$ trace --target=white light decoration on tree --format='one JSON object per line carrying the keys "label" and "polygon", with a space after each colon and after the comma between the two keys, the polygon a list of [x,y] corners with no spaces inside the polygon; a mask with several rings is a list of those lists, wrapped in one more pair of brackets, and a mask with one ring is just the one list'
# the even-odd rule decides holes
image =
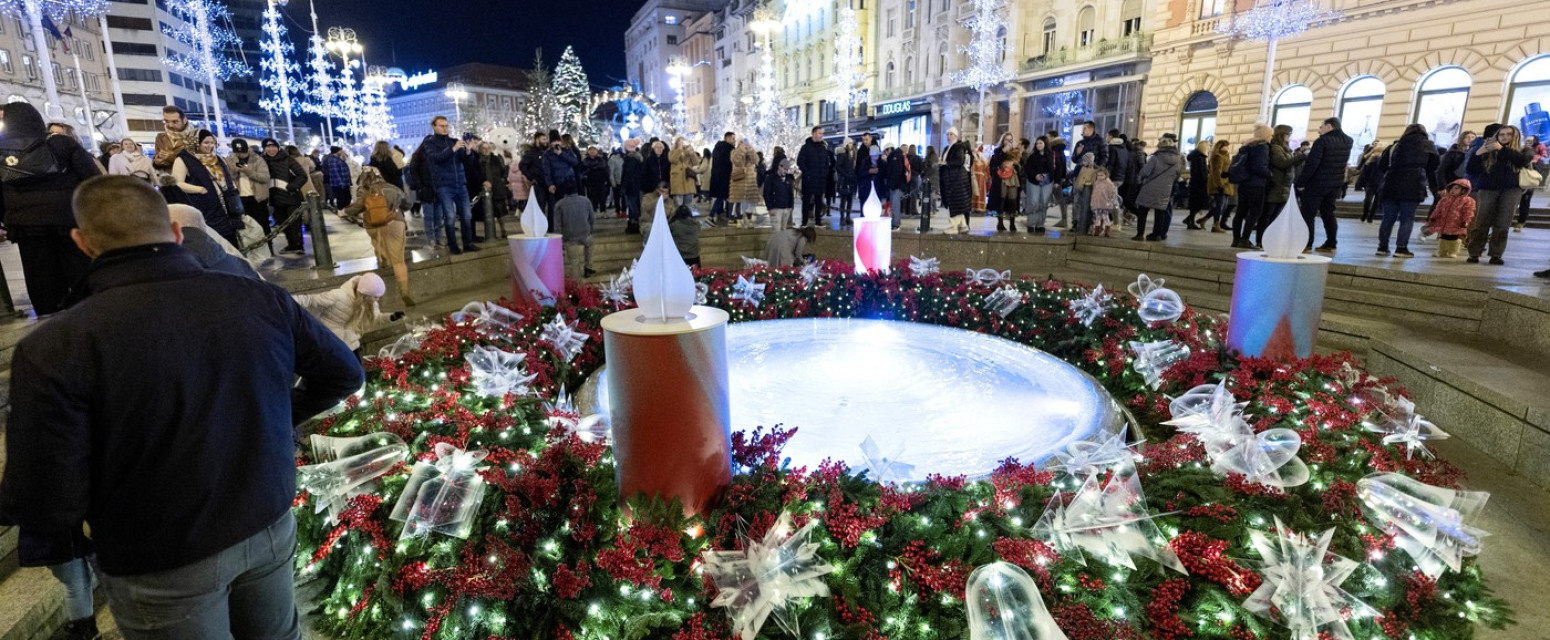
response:
{"label": "white light decoration on tree", "polygon": [[366,138],[372,140],[391,140],[397,137],[397,131],[386,105],[385,86],[392,82],[382,66],[370,66],[363,81],[362,101],[363,117],[363,133]]}
{"label": "white light decoration on tree", "polygon": [[965,84],[979,92],[979,101],[981,141],[988,138],[984,133],[989,119],[986,115],[986,98],[989,90],[1014,78],[1015,74],[1003,67],[1003,61],[1008,51],[1006,43],[999,35],[1008,25],[999,12],[1004,6],[1003,0],[969,0],[974,12],[964,23],[971,33],[969,44],[958,48],[969,57],[969,67],[952,73],[953,82]]}
{"label": "white light decoration on tree", "polygon": [[673,58],[666,70],[669,75],[669,84],[675,93],[675,99],[672,110],[673,121],[675,132],[680,135],[687,135],[688,121],[688,114],[685,102],[685,94],[686,76],[691,72],[691,67],[684,58]]}
{"label": "white light decoration on tree", "polygon": [[223,5],[212,0],[191,0],[182,3],[168,4],[168,12],[183,21],[178,26],[162,24],[164,35],[186,45],[191,49],[191,53],[172,53],[162,59],[164,65],[177,72],[204,80],[208,87],[210,101],[214,111],[216,135],[224,140],[225,132],[221,103],[216,88],[218,82],[235,77],[251,74],[251,68],[242,61],[228,57],[226,50],[241,44],[241,40],[228,26],[232,16]]}
{"label": "white light decoration on tree", "polygon": [[338,115],[338,108],[335,103],[336,91],[336,82],[332,72],[332,65],[328,58],[329,54],[322,34],[318,28],[315,6],[311,6],[310,13],[313,31],[309,41],[309,58],[308,67],[310,71],[307,81],[307,93],[311,99],[302,103],[301,108],[306,111],[317,115],[322,119],[324,144],[332,144],[332,119]]}
{"label": "white light decoration on tree", "polygon": [[759,74],[756,82],[754,104],[748,129],[754,145],[757,149],[770,149],[791,133],[793,127],[783,107],[775,85],[774,63],[772,37],[773,32],[780,28],[780,23],[766,8],[756,11],[754,20],[748,24],[760,37],[761,45]]}
{"label": "white light decoration on tree", "polygon": [[260,62],[261,71],[259,81],[263,91],[259,104],[267,113],[284,116],[288,141],[295,142],[293,115],[297,114],[299,106],[294,98],[304,93],[305,85],[301,78],[299,64],[293,60],[295,50],[279,11],[279,6],[286,4],[287,0],[271,0],[263,14],[263,38],[259,46],[264,55]]}
{"label": "white light decoration on tree", "polygon": [[363,111],[361,90],[357,88],[354,68],[363,65],[363,47],[359,43],[353,28],[329,27],[326,48],[341,59],[342,67],[340,75],[337,81],[338,113],[344,120],[341,130],[358,140],[364,135],[362,117]]}
{"label": "white light decoration on tree", "polygon": [[1241,38],[1266,41],[1267,49],[1258,120],[1263,122],[1268,120],[1272,78],[1275,64],[1278,41],[1302,33],[1316,23],[1333,21],[1342,15],[1337,11],[1321,9],[1316,0],[1259,0],[1253,9],[1236,15],[1231,21],[1222,23],[1218,28],[1219,32]]}
{"label": "white light decoration on tree", "polygon": [[851,108],[865,100],[864,93],[859,87],[864,78],[865,71],[861,51],[862,42],[858,34],[857,15],[855,10],[848,8],[841,8],[838,13],[835,44],[836,48],[836,70],[832,78],[837,86],[832,100],[844,108],[843,125],[844,137],[848,140],[850,133],[849,126]]}
{"label": "white light decoration on tree", "polygon": [[587,144],[596,139],[588,110],[591,98],[591,91],[589,79],[579,59],[571,47],[567,46],[555,68],[552,84],[553,95],[558,107],[562,131],[570,133],[581,144]]}

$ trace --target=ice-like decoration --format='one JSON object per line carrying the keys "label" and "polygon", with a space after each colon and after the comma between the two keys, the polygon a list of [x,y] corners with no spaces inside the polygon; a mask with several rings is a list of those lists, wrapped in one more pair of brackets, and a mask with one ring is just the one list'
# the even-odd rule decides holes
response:
{"label": "ice-like decoration", "polygon": [[1073,442],[1064,449],[1053,453],[1056,462],[1051,466],[1057,467],[1068,476],[1079,480],[1110,470],[1125,470],[1132,469],[1135,462],[1134,445],[1126,445],[1124,433],[1116,433],[1094,440]]}
{"label": "ice-like decoration", "polygon": [[1115,475],[1101,487],[1096,475],[1089,475],[1081,487],[1066,503],[1057,494],[1031,530],[1034,536],[1049,543],[1059,552],[1068,553],[1079,549],[1108,565],[1135,568],[1133,557],[1148,558],[1181,573],[1188,573],[1152,520],[1155,516],[1147,510],[1138,474],[1126,473]]}
{"label": "ice-like decoration", "polygon": [[1015,286],[1008,284],[996,290],[985,298],[983,307],[995,313],[1004,319],[1022,305],[1025,300],[1025,294]]}
{"label": "ice-like decoration", "polygon": [[471,531],[485,488],[484,480],[478,472],[482,467],[478,465],[488,454],[483,450],[465,451],[449,443],[443,442],[434,446],[435,462],[417,461],[389,519],[405,523],[401,538],[423,537],[435,533],[465,540]]}
{"label": "ice-like decoration", "polygon": [[1133,366],[1136,372],[1141,374],[1151,388],[1155,390],[1160,388],[1166,371],[1174,365],[1189,358],[1192,352],[1187,345],[1170,340],[1152,342],[1131,341],[1129,344],[1135,356]]}
{"label": "ice-like decoration", "polygon": [[982,269],[969,269],[965,270],[965,278],[972,283],[987,286],[995,286],[1011,280],[1011,275],[1009,270],[998,271],[992,268],[986,268]]}
{"label": "ice-like decoration", "polygon": [[1253,546],[1263,559],[1262,583],[1243,604],[1246,609],[1288,627],[1294,640],[1316,640],[1321,630],[1340,640],[1354,640],[1347,624],[1348,619],[1379,618],[1379,612],[1339,587],[1360,564],[1328,551],[1334,528],[1324,530],[1315,541],[1290,530],[1276,517],[1274,537],[1258,530],[1249,530]]}
{"label": "ice-like decoration", "polygon": [[[1277,217],[1265,231],[1263,244],[1266,256],[1273,259],[1290,260],[1297,259],[1310,242],[1309,228],[1301,217],[1296,215],[1285,215]],[[1291,212],[1299,211],[1295,189],[1289,191],[1289,199],[1283,210]]]}
{"label": "ice-like decoration", "polygon": [[940,273],[939,258],[931,257],[923,258],[911,255],[909,259],[909,271],[915,278]]}
{"label": "ice-like decoration", "polygon": [[1357,482],[1357,494],[1363,502],[1363,509],[1369,520],[1394,537],[1395,544],[1412,558],[1421,572],[1435,580],[1447,570],[1460,571],[1464,557],[1479,555],[1482,539],[1489,533],[1464,523],[1480,513],[1488,501],[1489,492],[1463,491],[1428,485],[1398,473],[1382,473],[1367,476]]}
{"label": "ice-like decoration", "polygon": [[746,540],[743,550],[706,551],[703,555],[704,569],[719,592],[710,606],[728,609],[734,632],[743,640],[752,640],[772,617],[785,633],[800,637],[799,620],[787,609],[796,600],[830,595],[823,577],[836,569],[824,563],[818,558],[819,543],[811,541],[811,531],[821,522],[815,517],[794,533],[791,514],[784,512],[760,540]]}
{"label": "ice-like decoration", "polygon": [[731,300],[744,302],[754,307],[759,307],[765,296],[766,285],[746,278],[742,275],[738,275],[730,297]]}
{"label": "ice-like decoration", "polygon": [[1091,326],[1096,320],[1104,315],[1108,306],[1112,301],[1112,294],[1105,291],[1104,287],[1100,284],[1082,297],[1068,301],[1068,306],[1074,317],[1085,326]]}
{"label": "ice-like decoration", "polygon": [[632,283],[634,299],[647,319],[662,322],[679,320],[688,316],[694,299],[694,281],[690,270],[670,237],[663,199],[659,199],[643,253],[633,273]]}
{"label": "ice-like decoration", "polygon": [[1376,407],[1379,414],[1374,419],[1364,420],[1362,426],[1367,431],[1383,434],[1383,444],[1405,447],[1407,460],[1413,458],[1416,453],[1420,453],[1423,458],[1430,459],[1434,456],[1426,445],[1427,441],[1447,439],[1450,435],[1416,413],[1414,402],[1401,396],[1388,396],[1387,402]]}
{"label": "ice-like decoration", "polygon": [[751,269],[768,268],[770,264],[765,260],[754,258],[747,256],[741,256],[745,269]]}
{"label": "ice-like decoration", "polygon": [[576,321],[566,322],[563,316],[557,313],[551,322],[545,324],[541,330],[540,339],[552,345],[557,353],[567,362],[572,361],[581,350],[589,336],[576,330]]}
{"label": "ice-like decoration", "polygon": [[1241,414],[1247,403],[1239,403],[1226,388],[1225,379],[1216,385],[1199,385],[1173,400],[1170,407],[1174,419],[1163,423],[1175,427],[1181,432],[1193,434],[1201,443],[1211,461],[1211,470],[1220,475],[1234,473],[1243,475],[1250,482],[1281,488],[1296,486],[1306,483],[1311,475],[1307,467],[1299,457],[1301,438],[1294,430],[1276,427],[1257,434]]}
{"label": "ice-like decoration", "polygon": [[968,615],[969,640],[1068,640],[1047,609],[1035,582],[1023,569],[1009,562],[999,561],[976,568],[968,578],[965,601]]}
{"label": "ice-like decoration", "polygon": [[491,347],[475,346],[465,357],[471,376],[471,383],[478,394],[495,398],[503,398],[506,394],[525,395],[529,390],[528,385],[536,378],[536,374],[527,373],[525,366],[525,354],[510,352]]}
{"label": "ice-like decoration", "polygon": [[695,282],[695,305],[704,305],[708,304],[708,300],[709,284],[701,282]]}
{"label": "ice-like decoration", "polygon": [[815,262],[810,262],[802,265],[799,272],[799,276],[803,281],[805,286],[812,287],[824,273],[822,264]]}
{"label": "ice-like decoration", "polygon": [[315,503],[315,513],[328,512],[328,521],[333,522],[352,496],[365,492],[364,486],[392,470],[408,457],[408,448],[397,434],[383,432],[354,437],[336,437],[313,434],[310,439],[314,464],[297,467],[297,486],[312,495]]}
{"label": "ice-like decoration", "polygon": [[[886,453],[891,443],[905,443],[914,471],[904,482],[924,482],[928,474],[987,478],[1008,456],[1035,465],[1076,442],[1104,438],[1122,429],[1125,418],[1103,386],[1077,368],[1049,354],[1009,340],[953,327],[872,319],[806,318],[732,323],[727,329],[726,342],[733,430],[750,430],[763,424],[824,425],[824,429],[798,429],[783,451],[793,466],[816,468],[826,459],[844,462],[854,470],[867,464],[856,444],[873,434]],[[576,395],[583,412],[608,413],[607,379],[611,372],[606,368],[593,375]]]}
{"label": "ice-like decoration", "polygon": [[1132,283],[1128,288],[1129,292],[1137,298],[1139,315],[1143,321],[1150,323],[1171,322],[1181,317],[1186,307],[1181,298],[1175,291],[1162,287],[1165,281],[1161,278],[1153,279],[1145,274],[1140,274],[1136,283]]}
{"label": "ice-like decoration", "polygon": [[511,336],[517,329],[522,319],[520,314],[492,301],[486,302],[473,301],[467,304],[459,311],[450,315],[454,322],[471,325],[486,337],[504,339],[510,341]]}
{"label": "ice-like decoration", "polygon": [[419,348],[423,340],[436,326],[426,322],[409,327],[408,331],[392,343],[379,350],[378,357],[395,360]]}
{"label": "ice-like decoration", "polygon": [[608,302],[617,308],[625,305],[629,303],[631,299],[631,288],[628,282],[623,281],[621,277],[615,277],[599,287],[599,292],[604,301]]}
{"label": "ice-like decoration", "polygon": [[584,442],[594,442],[603,440],[610,435],[610,426],[605,415],[599,414],[583,415],[577,408],[571,395],[562,387],[554,399],[545,401],[545,422],[551,428],[558,426],[575,435]]}
{"label": "ice-like decoration", "polygon": [[537,197],[529,197],[520,218],[520,222],[525,236],[538,238],[547,235],[549,223],[546,215],[537,202],[541,199]]}
{"label": "ice-like decoration", "polygon": [[904,442],[897,442],[888,454],[884,454],[870,434],[860,445],[865,462],[862,470],[867,471],[872,478],[881,483],[885,484],[903,482],[914,475],[915,465],[898,461],[904,449]]}

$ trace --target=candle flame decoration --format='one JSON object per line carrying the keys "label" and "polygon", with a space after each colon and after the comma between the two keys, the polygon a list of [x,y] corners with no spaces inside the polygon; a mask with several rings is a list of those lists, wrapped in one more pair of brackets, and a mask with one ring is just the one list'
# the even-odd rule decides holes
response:
{"label": "candle flame decoration", "polygon": [[531,237],[544,237],[548,231],[548,220],[538,203],[539,197],[529,197],[521,215],[520,222],[526,236]]}
{"label": "candle flame decoration", "polygon": [[868,219],[877,219],[882,217],[883,210],[877,196],[875,184],[869,186],[869,190],[868,195],[862,206],[862,217]]}
{"label": "candle flame decoration", "polygon": [[1295,190],[1292,190],[1283,211],[1287,213],[1280,216],[1266,229],[1264,240],[1265,255],[1271,259],[1286,260],[1295,260],[1309,243],[1310,237],[1306,223],[1301,216],[1296,214],[1299,210]]}
{"label": "candle flame decoration", "polygon": [[683,319],[687,317],[696,295],[692,273],[669,236],[668,222],[663,200],[659,198],[644,250],[633,273],[633,294],[637,305],[648,319],[660,322]]}

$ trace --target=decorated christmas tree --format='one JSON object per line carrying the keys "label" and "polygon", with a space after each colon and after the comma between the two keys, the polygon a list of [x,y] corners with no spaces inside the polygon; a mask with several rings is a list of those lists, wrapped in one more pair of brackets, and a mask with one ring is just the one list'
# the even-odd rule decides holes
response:
{"label": "decorated christmas tree", "polygon": [[526,123],[535,131],[564,130],[563,112],[554,90],[554,82],[542,59],[542,49],[535,51],[534,65],[529,72],[529,95],[524,114]]}
{"label": "decorated christmas tree", "polygon": [[571,47],[567,46],[556,67],[551,82],[551,90],[554,98],[559,107],[560,119],[563,124],[560,129],[578,137],[587,120],[586,110],[590,99],[590,85],[586,74],[578,58]]}

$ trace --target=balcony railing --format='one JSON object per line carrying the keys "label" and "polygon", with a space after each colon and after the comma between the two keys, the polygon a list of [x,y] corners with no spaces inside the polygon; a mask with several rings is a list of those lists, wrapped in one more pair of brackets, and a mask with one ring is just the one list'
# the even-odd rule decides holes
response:
{"label": "balcony railing", "polygon": [[878,90],[876,98],[877,102],[883,102],[890,101],[896,98],[923,93],[926,88],[926,83],[922,82],[918,82],[912,84]]}
{"label": "balcony railing", "polygon": [[1073,49],[1065,48],[1040,56],[1029,58],[1022,64],[1021,71],[1026,72],[1038,71],[1097,60],[1147,52],[1152,44],[1152,33],[1140,33],[1113,40],[1102,40],[1091,46]]}
{"label": "balcony railing", "polygon": [[1194,22],[1191,27],[1191,34],[1194,36],[1207,35],[1216,33],[1222,20],[1222,16],[1214,16],[1200,19]]}

